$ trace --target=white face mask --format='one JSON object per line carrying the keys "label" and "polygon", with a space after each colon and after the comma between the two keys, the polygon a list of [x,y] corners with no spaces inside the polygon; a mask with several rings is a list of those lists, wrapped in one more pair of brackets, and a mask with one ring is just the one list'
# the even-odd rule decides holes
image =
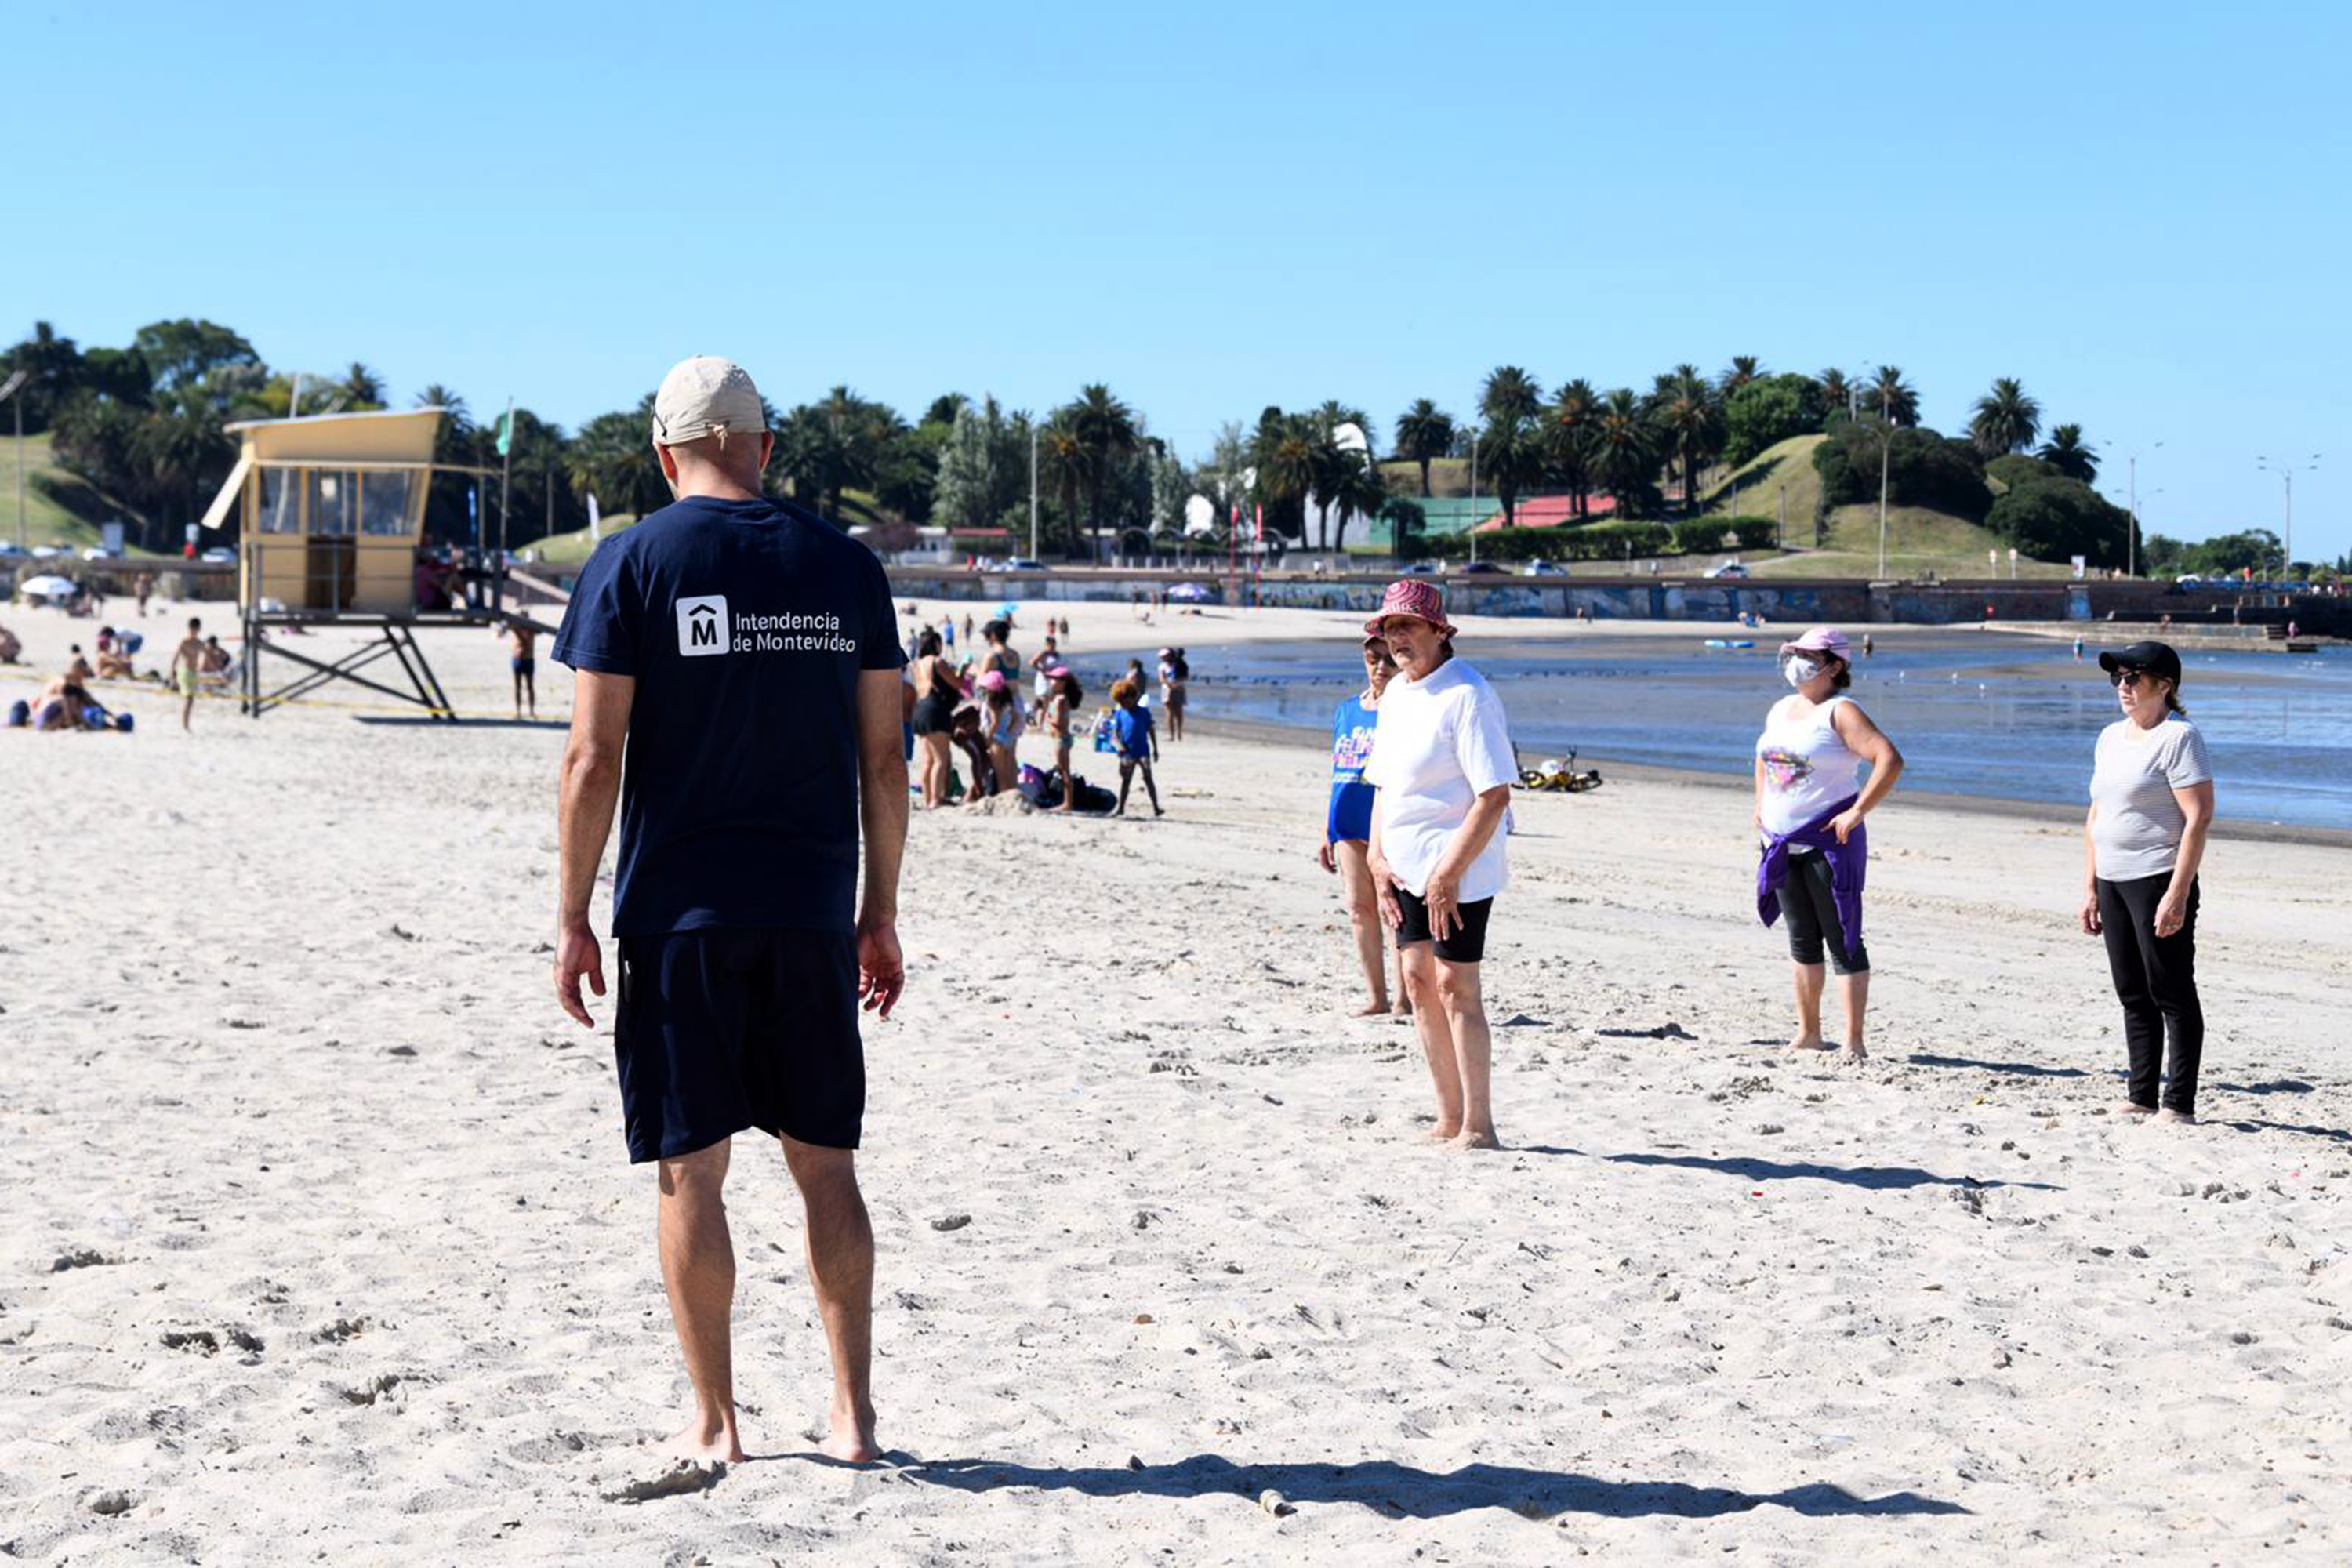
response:
{"label": "white face mask", "polygon": [[1783,664],[1784,676],[1790,687],[1800,689],[1820,674],[1822,667],[1814,662],[1801,656],[1790,656]]}

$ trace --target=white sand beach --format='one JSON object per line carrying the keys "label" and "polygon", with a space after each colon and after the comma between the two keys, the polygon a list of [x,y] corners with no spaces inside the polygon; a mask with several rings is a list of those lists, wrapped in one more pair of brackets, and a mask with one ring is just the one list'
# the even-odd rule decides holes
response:
{"label": "white sand beach", "polygon": [[[685,1390],[653,1252],[653,1175],[625,1162],[608,1038],[564,1019],[548,985],[559,728],[381,722],[328,705],[248,720],[211,700],[184,738],[167,694],[115,688],[135,735],[0,734],[9,848],[0,958],[0,1554],[23,1563],[1428,1563],[2344,1562],[2352,1540],[2352,1037],[2345,1001],[2352,850],[2218,837],[2207,859],[2200,962],[2210,1026],[2198,1129],[2122,1124],[2120,1025],[2098,943],[2077,931],[2080,834],[2063,824],[1895,800],[1873,822],[1874,1059],[1856,1068],[1789,1058],[1786,947],[1756,921],[1747,797],[1737,786],[1645,774],[1582,796],[1523,797],[1486,967],[1503,1153],[1450,1154],[1418,1142],[1428,1082],[1405,1023],[1362,1019],[1337,884],[1315,866],[1326,782],[1316,749],[1204,735],[1165,749],[1163,821],[918,813],[902,908],[911,985],[895,1020],[870,1030],[865,1181],[878,1241],[877,1394],[887,1463],[852,1471],[808,1457],[827,1387],[790,1185],[755,1138],[736,1147],[737,1361],[750,1461],[689,1495],[623,1500],[655,1468],[635,1444],[676,1426]],[[1349,617],[1296,611],[1136,623],[1123,606],[1071,605],[1078,649],[1339,632]],[[504,653],[487,631],[426,638],[462,709],[507,710]],[[42,670],[95,626],[7,611]],[[541,657],[541,713],[565,712],[571,677]],[[156,607],[142,663],[167,658],[178,607]]]}

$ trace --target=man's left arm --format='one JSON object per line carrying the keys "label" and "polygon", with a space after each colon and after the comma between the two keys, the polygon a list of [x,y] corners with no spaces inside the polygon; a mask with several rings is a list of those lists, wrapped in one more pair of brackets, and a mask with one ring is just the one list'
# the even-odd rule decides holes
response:
{"label": "man's left arm", "polygon": [[900,674],[896,667],[861,669],[858,677],[856,707],[864,880],[856,922],[856,945],[864,1007],[887,1018],[905,985],[904,963],[895,928],[898,884],[909,813],[908,774],[902,749]]}
{"label": "man's left arm", "polygon": [[559,815],[560,858],[558,931],[552,979],[563,1010],[584,1026],[593,1026],[580,993],[583,976],[594,996],[606,994],[600,950],[589,919],[590,904],[618,799],[625,742],[634,698],[635,678],[582,667],[575,671],[573,713],[560,777]]}

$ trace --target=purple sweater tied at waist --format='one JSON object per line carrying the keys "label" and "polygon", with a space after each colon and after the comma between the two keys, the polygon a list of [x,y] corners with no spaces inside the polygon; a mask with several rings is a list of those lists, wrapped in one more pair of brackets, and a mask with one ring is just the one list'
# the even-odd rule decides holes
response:
{"label": "purple sweater tied at waist", "polygon": [[1862,942],[1862,904],[1867,861],[1867,827],[1858,823],[1846,841],[1841,844],[1829,824],[1856,803],[1857,795],[1833,805],[1811,822],[1785,835],[1763,833],[1757,878],[1757,902],[1760,920],[1769,928],[1780,914],[1778,891],[1788,881],[1790,847],[1801,845],[1825,856],[1830,866],[1833,901],[1849,951]]}

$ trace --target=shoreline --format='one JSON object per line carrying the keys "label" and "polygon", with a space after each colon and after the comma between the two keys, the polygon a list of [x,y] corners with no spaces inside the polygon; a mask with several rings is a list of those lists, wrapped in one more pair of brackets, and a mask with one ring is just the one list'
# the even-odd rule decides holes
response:
{"label": "shoreline", "polygon": [[[1892,797],[1919,806],[2080,829],[2084,810],[2055,803],[1899,788]],[[1319,729],[1244,719],[1202,717],[1187,710],[1186,728],[1213,739],[1325,752],[1328,741]],[[1751,785],[1738,774],[1630,761],[1579,750],[1579,766],[1601,768],[1607,782],[1618,778],[1746,793]],[[2352,850],[2352,830],[2217,816],[2210,833],[2213,838]]]}

